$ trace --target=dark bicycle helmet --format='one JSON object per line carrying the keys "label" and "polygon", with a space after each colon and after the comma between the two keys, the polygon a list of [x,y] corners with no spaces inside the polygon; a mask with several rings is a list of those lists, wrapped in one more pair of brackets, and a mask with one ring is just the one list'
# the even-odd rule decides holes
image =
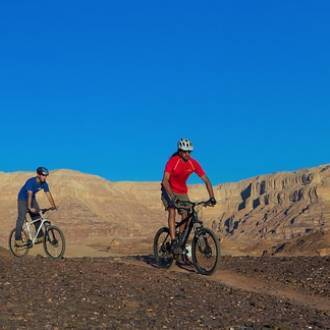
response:
{"label": "dark bicycle helmet", "polygon": [[49,175],[49,172],[47,168],[43,167],[38,167],[36,170],[36,172],[38,175],[42,175],[47,176]]}

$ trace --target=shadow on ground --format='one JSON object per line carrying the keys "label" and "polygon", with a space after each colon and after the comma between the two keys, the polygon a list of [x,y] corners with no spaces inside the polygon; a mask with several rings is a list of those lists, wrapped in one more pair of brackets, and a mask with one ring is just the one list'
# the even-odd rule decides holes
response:
{"label": "shadow on ground", "polygon": [[[165,269],[170,267],[163,266],[158,264],[154,256],[152,255],[142,255],[144,256],[137,255],[139,256],[132,256],[128,257],[129,260],[133,260],[136,261],[141,262],[155,268],[161,269]],[[190,260],[183,261],[179,261],[177,260],[173,262],[173,266],[174,265],[183,270],[190,272],[196,272],[194,267]]]}

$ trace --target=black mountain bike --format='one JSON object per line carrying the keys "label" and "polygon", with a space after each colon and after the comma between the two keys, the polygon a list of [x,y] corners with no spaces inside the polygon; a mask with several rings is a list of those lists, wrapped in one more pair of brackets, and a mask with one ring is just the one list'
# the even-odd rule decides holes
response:
{"label": "black mountain bike", "polygon": [[[192,234],[192,242],[191,249],[192,263],[198,273],[205,275],[211,275],[217,268],[220,256],[220,243],[218,237],[209,229],[203,226],[203,222],[199,219],[196,207],[201,206],[206,207],[211,206],[209,202],[202,201],[197,203],[189,202],[180,202],[176,205],[176,209],[180,211],[184,211],[188,212],[187,217],[180,222],[176,224],[176,234],[179,239],[179,246],[173,252],[171,248],[171,241],[168,227],[163,227],[159,229],[154,238],[154,256],[159,267],[165,268],[169,268],[175,259],[179,259],[181,257],[187,258],[189,251],[187,244],[190,234]],[[182,234],[179,234],[178,228],[186,222],[186,227]]]}

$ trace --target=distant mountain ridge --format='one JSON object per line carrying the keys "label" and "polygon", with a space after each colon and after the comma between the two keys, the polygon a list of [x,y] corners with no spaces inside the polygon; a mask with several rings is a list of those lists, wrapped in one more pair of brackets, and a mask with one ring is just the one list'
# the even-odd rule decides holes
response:
{"label": "distant mountain ridge", "polygon": [[[201,215],[206,224],[215,230],[221,239],[224,253],[257,255],[266,254],[284,254],[323,255],[330,254],[330,165],[323,165],[315,168],[301,170],[290,173],[279,173],[255,177],[235,183],[214,186],[218,203],[216,207],[202,210]],[[118,254],[140,254],[151,253],[152,238],[157,228],[167,224],[167,217],[160,200],[160,182],[111,182],[100,177],[69,170],[52,171],[48,181],[59,208],[58,212],[52,214],[51,219],[63,229],[68,242],[68,256],[104,256]],[[0,173],[0,214],[1,218],[0,245],[7,247],[8,232],[15,224],[17,214],[16,205],[17,192],[26,179],[35,174],[26,172]],[[208,195],[204,185],[195,185],[190,187],[190,197],[194,200],[206,199]],[[42,207],[48,205],[42,192],[37,195]]]}

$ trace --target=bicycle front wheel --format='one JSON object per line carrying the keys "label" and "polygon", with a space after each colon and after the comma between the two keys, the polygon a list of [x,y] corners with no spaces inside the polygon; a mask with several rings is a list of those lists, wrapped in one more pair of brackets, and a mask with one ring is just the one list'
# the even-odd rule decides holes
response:
{"label": "bicycle front wheel", "polygon": [[211,275],[217,268],[220,257],[220,245],[219,240],[215,234],[210,229],[206,228],[202,228],[195,236],[192,242],[192,260],[195,267],[198,272],[203,275]]}
{"label": "bicycle front wheel", "polygon": [[164,227],[159,229],[155,236],[153,250],[154,248],[154,256],[159,267],[165,268],[169,268],[172,264],[174,259],[171,250],[171,241],[169,233],[169,229],[166,227]]}
{"label": "bicycle front wheel", "polygon": [[51,258],[56,259],[62,258],[64,256],[65,248],[65,240],[63,232],[57,227],[53,225],[51,225],[46,227],[44,241],[43,243],[46,254]]}
{"label": "bicycle front wheel", "polygon": [[16,257],[23,257],[27,254],[30,247],[30,243],[28,237],[24,231],[22,230],[21,234],[21,238],[22,238],[18,245],[16,244],[15,235],[16,230],[15,228],[10,232],[9,239],[9,249],[12,255]]}

